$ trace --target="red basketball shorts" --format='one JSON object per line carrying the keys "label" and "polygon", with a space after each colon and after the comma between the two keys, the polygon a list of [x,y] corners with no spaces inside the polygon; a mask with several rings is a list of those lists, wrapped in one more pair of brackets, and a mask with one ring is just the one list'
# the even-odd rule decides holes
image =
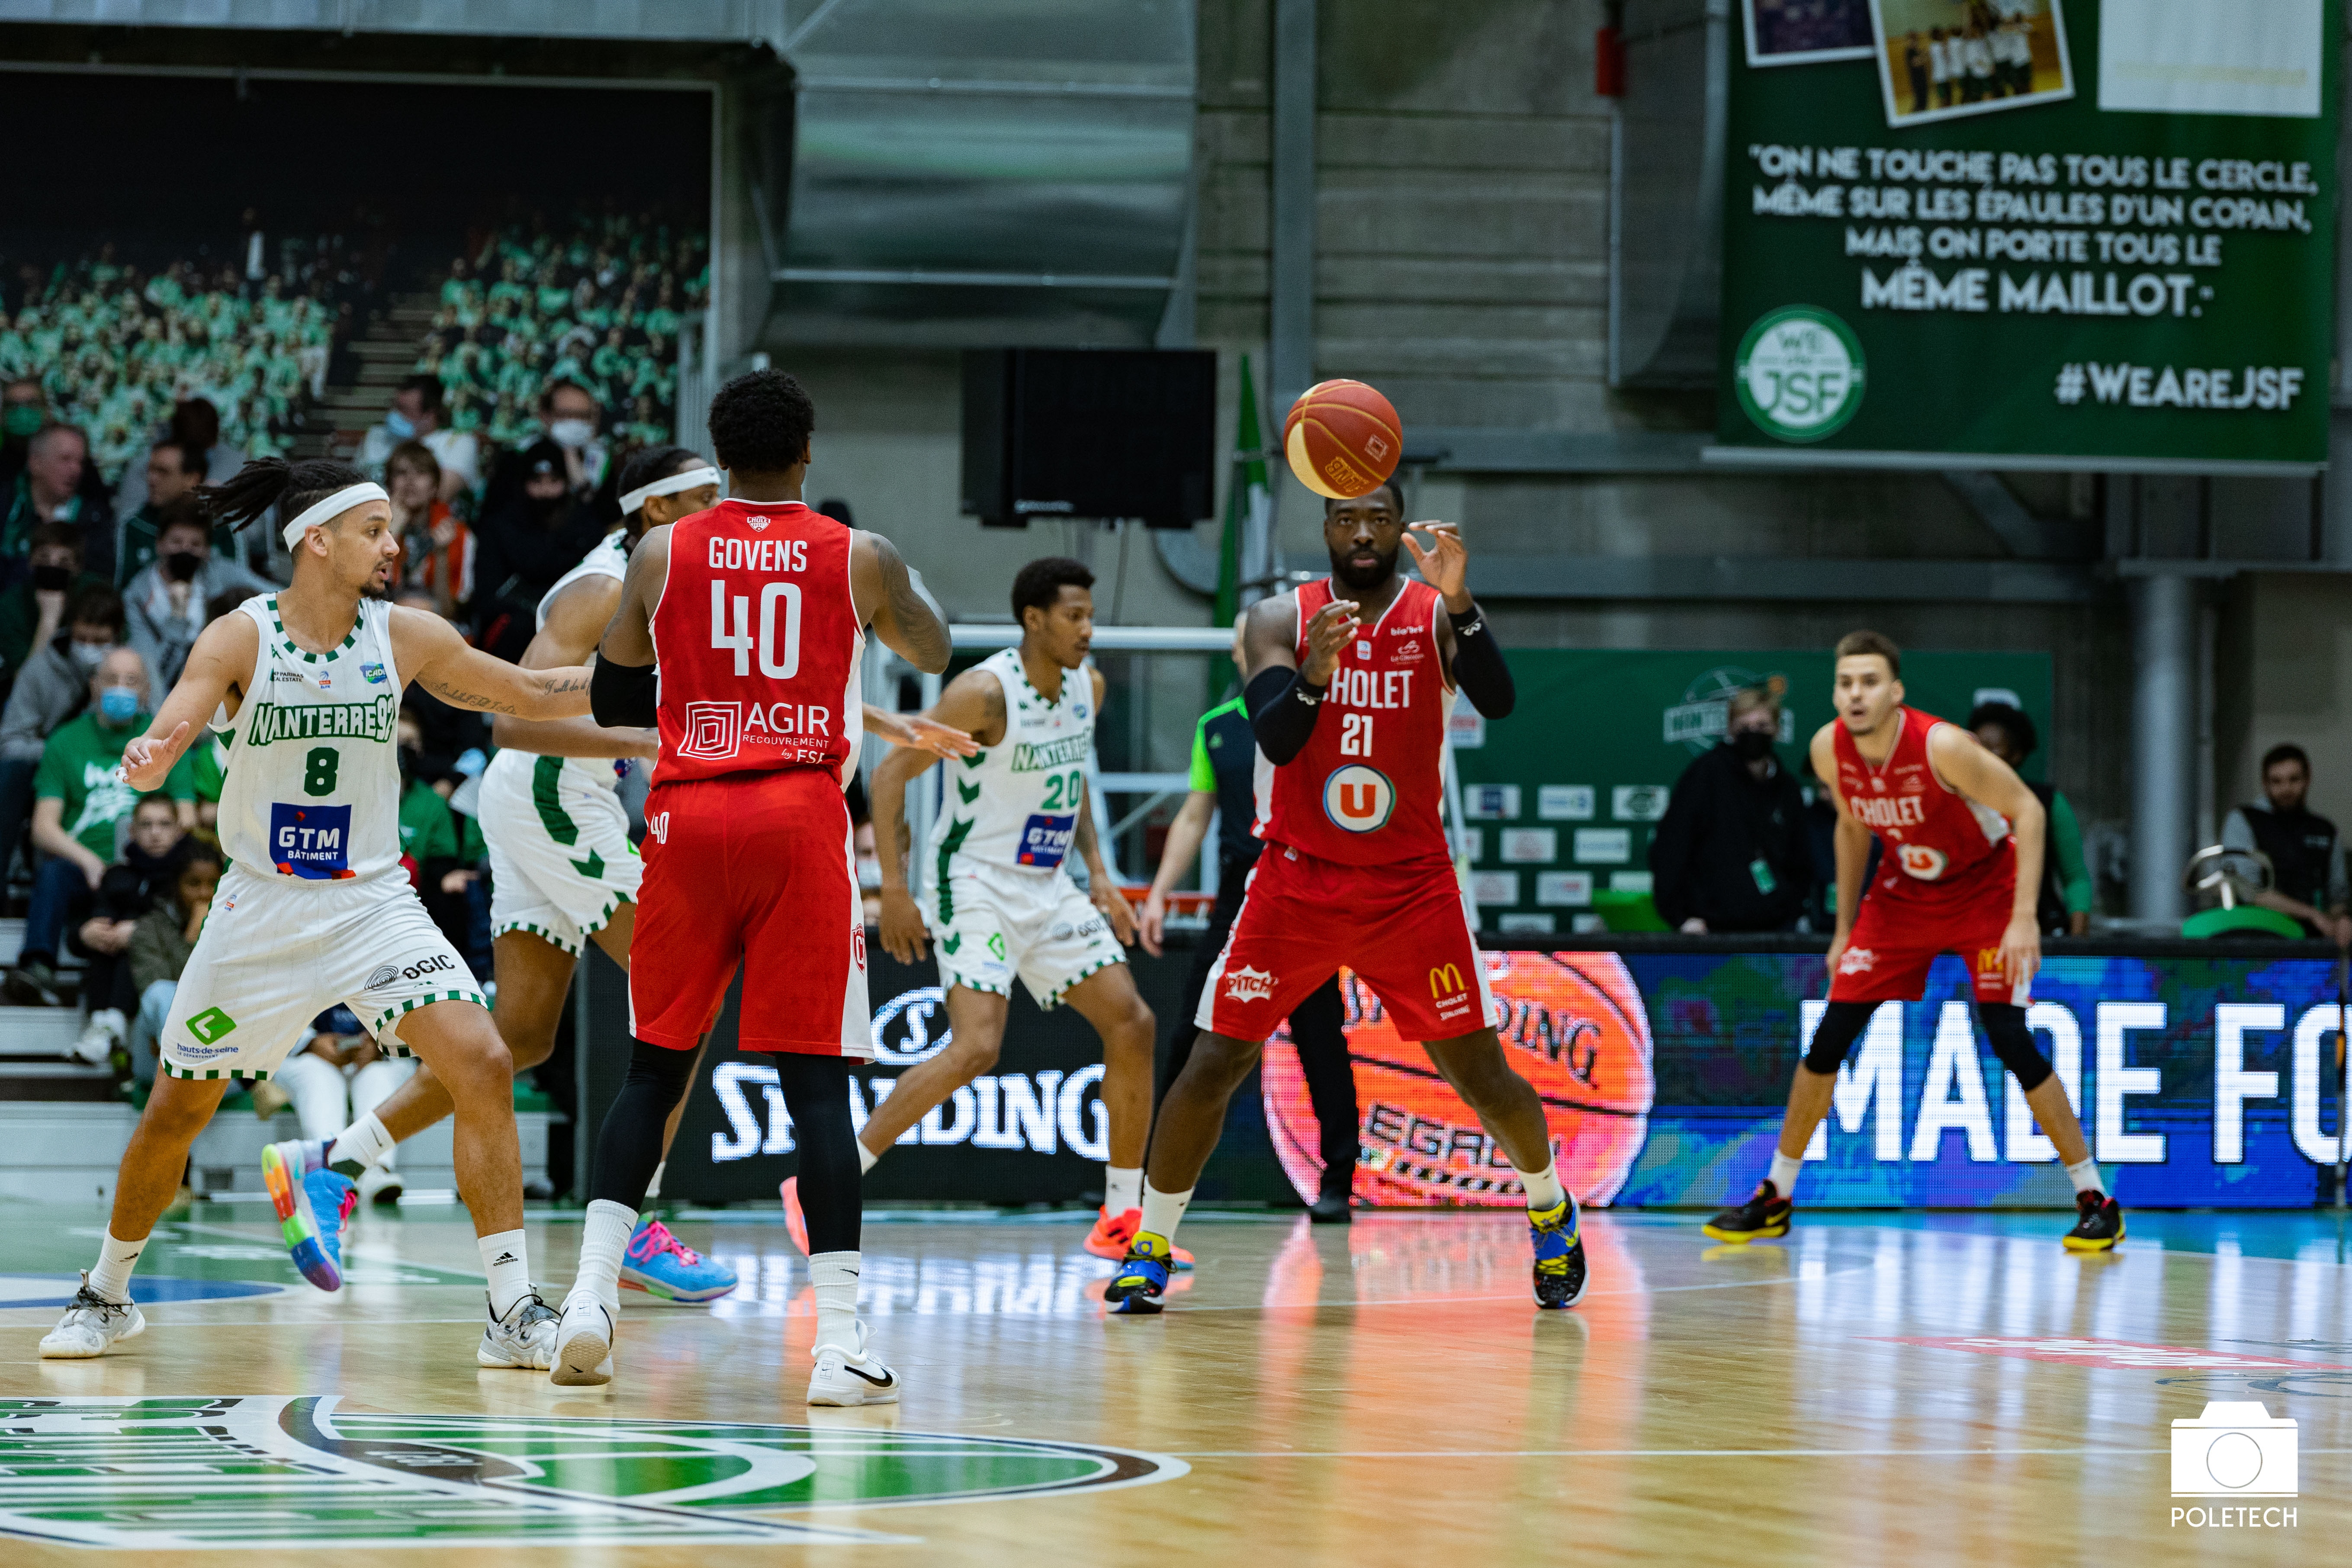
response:
{"label": "red basketball shorts", "polygon": [[872,1057],[862,905],[856,879],[850,823],[839,784],[820,769],[795,769],[656,784],[647,798],[645,868],[631,950],[631,1027],[635,1037],[667,1048],[690,1049],[715,1023],[739,964],[744,972],[740,1035],[742,1050]]}
{"label": "red basketball shorts", "polygon": [[1211,971],[1196,1016],[1197,1026],[1232,1038],[1262,1042],[1311,994],[1344,964],[1377,993],[1401,1038],[1411,1041],[1447,1040],[1499,1024],[1501,1015],[1475,946],[1465,894],[1450,864],[1441,861],[1402,866],[1351,866],[1323,860],[1270,842],[1256,863],[1225,946]]}
{"label": "red basketball shorts", "polygon": [[1922,996],[1930,964],[1940,952],[1952,952],[1969,966],[1976,1001],[2024,1006],[2030,1004],[2030,980],[2014,984],[2002,969],[2000,948],[2012,910],[2014,882],[2010,877],[1990,876],[1962,897],[1928,903],[1889,894],[1884,886],[1891,873],[1883,871],[1879,888],[1862,900],[1851,937],[1831,982],[1831,1002],[1916,1001]]}

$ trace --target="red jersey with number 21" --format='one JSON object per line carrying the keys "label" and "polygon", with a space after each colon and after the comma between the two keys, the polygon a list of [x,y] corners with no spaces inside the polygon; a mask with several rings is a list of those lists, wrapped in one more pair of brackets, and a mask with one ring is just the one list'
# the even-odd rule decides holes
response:
{"label": "red jersey with number 21", "polygon": [[803,768],[823,769],[837,781],[855,758],[861,730],[858,671],[864,639],[850,585],[851,531],[799,502],[728,500],[670,526],[667,579],[651,619],[659,679],[659,783]]}
{"label": "red jersey with number 21", "polygon": [[1839,722],[1832,736],[1840,788],[1850,811],[1883,842],[1884,853],[1872,895],[1932,906],[1956,905],[1979,896],[1990,880],[2013,891],[2014,846],[2007,819],[1946,786],[1935,774],[1927,749],[1929,731],[1945,721],[1906,706],[1895,710],[1902,730],[1885,763],[1874,766],[1862,758],[1850,731]]}
{"label": "red jersey with number 21", "polygon": [[[1452,860],[1440,816],[1443,751],[1453,691],[1444,676],[1437,634],[1438,594],[1424,583],[1406,580],[1377,624],[1360,628],[1355,641],[1343,651],[1307,745],[1290,763],[1269,769],[1260,758],[1258,837],[1328,861],[1361,866]],[[1308,658],[1305,631],[1316,613],[1336,597],[1328,577],[1298,586],[1295,653],[1302,668]]]}

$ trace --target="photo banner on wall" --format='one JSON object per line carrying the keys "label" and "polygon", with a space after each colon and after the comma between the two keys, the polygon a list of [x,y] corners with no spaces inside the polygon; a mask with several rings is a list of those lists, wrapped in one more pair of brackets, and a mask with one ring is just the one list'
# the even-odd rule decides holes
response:
{"label": "photo banner on wall", "polygon": [[2326,463],[2333,331],[2342,0],[1734,0],[1745,13],[1728,60],[1719,416],[1711,462],[2305,474]]}

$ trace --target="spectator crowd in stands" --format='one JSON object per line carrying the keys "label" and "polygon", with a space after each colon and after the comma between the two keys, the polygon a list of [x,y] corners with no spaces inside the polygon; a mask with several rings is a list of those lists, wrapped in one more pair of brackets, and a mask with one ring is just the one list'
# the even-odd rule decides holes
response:
{"label": "spectator crowd in stands", "polygon": [[[80,1004],[89,1016],[75,1054],[152,1081],[155,1036],[223,866],[213,829],[228,756],[224,737],[202,736],[159,791],[140,797],[113,774],[125,743],[143,731],[206,624],[284,579],[287,563],[266,527],[236,533],[209,519],[200,487],[226,479],[250,457],[285,452],[373,296],[334,239],[279,245],[280,269],[263,269],[269,245],[248,213],[240,266],[172,263],[144,273],[106,247],[71,265],[19,268],[0,289],[0,888],[26,918],[22,947],[0,993],[18,1006]],[[538,600],[619,519],[614,479],[629,451],[668,440],[676,416],[678,317],[702,308],[709,276],[704,238],[659,223],[602,218],[498,230],[453,266],[418,362],[358,455],[390,493],[404,554],[390,592],[399,603],[445,616],[478,645],[515,658],[533,634]],[[402,843],[426,907],[486,976],[489,966],[482,841],[467,807],[490,747],[484,721],[410,688],[400,725]],[[330,1016],[289,1088],[304,1115],[381,1097],[396,1079]]]}

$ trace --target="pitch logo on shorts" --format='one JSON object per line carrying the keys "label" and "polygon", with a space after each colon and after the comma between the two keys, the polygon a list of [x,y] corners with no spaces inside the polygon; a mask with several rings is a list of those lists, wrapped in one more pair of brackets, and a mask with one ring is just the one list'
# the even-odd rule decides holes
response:
{"label": "pitch logo on shorts", "polygon": [[1229,999],[1244,1003],[1269,999],[1273,994],[1273,974],[1248,965],[1236,970],[1229,971],[1225,978],[1224,994]]}
{"label": "pitch logo on shorts", "polygon": [[1323,805],[1331,823],[1349,832],[1367,833],[1379,829],[1390,819],[1397,798],[1393,784],[1377,770],[1361,764],[1350,764],[1337,770],[1328,777],[1323,793]]}

